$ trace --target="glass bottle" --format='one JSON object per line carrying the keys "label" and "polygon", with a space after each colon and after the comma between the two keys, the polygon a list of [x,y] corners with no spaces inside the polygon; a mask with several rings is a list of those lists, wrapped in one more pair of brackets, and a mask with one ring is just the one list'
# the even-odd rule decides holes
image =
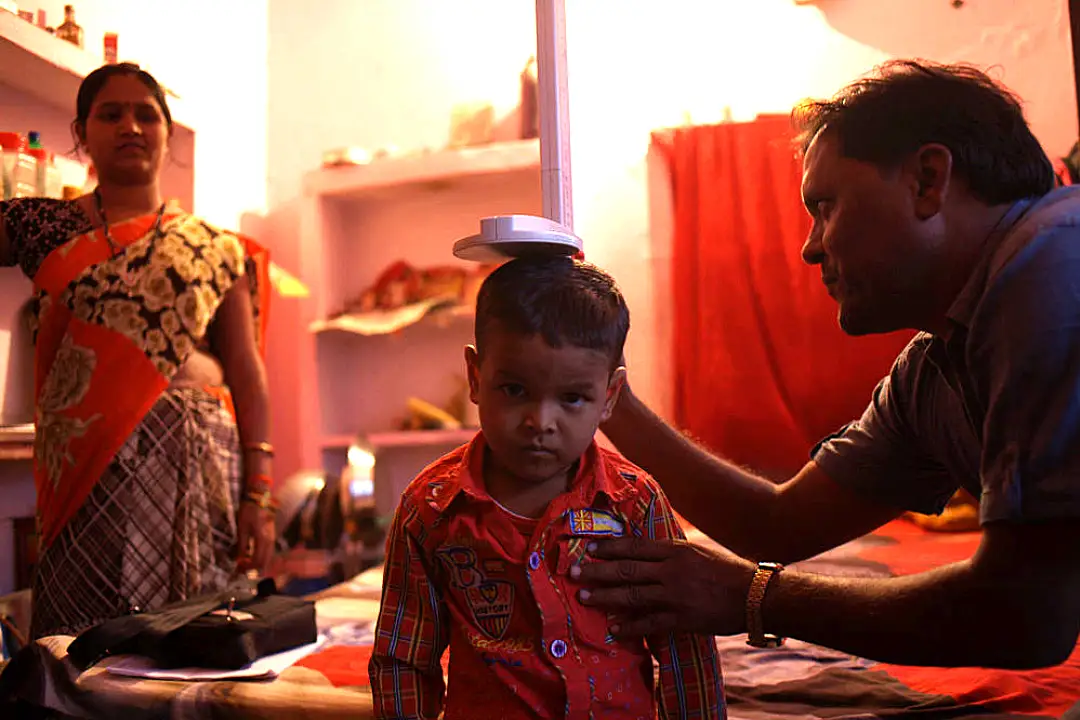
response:
{"label": "glass bottle", "polygon": [[72,5],[65,5],[64,10],[65,21],[56,29],[56,36],[62,39],[72,43],[81,48],[83,47],[83,29],[76,23],[74,9]]}
{"label": "glass bottle", "polygon": [[520,138],[525,139],[535,138],[539,136],[539,111],[539,97],[537,60],[533,55],[528,61],[520,76],[521,82],[521,94],[520,103],[521,119]]}

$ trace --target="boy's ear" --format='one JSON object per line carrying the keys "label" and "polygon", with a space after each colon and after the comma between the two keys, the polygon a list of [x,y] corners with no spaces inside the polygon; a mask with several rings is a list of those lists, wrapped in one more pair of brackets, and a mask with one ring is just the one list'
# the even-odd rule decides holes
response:
{"label": "boy's ear", "polygon": [[477,348],[473,345],[467,345],[464,350],[464,354],[467,372],[467,378],[469,386],[469,398],[472,403],[478,404],[480,384],[479,380],[480,368],[480,361]]}
{"label": "boy's ear", "polygon": [[627,376],[625,367],[620,366],[612,373],[608,383],[601,420],[601,422],[606,422],[610,417],[618,400],[620,393],[625,385]]}

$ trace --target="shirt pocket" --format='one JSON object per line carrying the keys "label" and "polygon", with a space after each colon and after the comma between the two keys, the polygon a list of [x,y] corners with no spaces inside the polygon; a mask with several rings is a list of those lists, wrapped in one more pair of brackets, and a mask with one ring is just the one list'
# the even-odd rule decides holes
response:
{"label": "shirt pocket", "polygon": [[557,548],[556,574],[554,580],[567,604],[567,611],[578,642],[584,641],[589,647],[605,651],[608,647],[616,648],[607,631],[609,621],[604,611],[582,604],[578,595],[583,585],[568,574],[573,566],[583,566],[593,561],[585,554],[585,544],[591,539],[576,537],[562,539]]}
{"label": "shirt pocket", "polygon": [[584,587],[569,575],[572,566],[583,566],[596,561],[587,554],[586,547],[591,542],[611,537],[620,537],[626,533],[627,524],[612,512],[588,509],[571,511],[566,515],[566,523],[556,545],[555,581],[567,603],[569,616],[575,628],[576,637],[587,644],[591,651],[604,653],[619,648],[608,632],[610,621],[604,611],[582,604],[577,593]]}

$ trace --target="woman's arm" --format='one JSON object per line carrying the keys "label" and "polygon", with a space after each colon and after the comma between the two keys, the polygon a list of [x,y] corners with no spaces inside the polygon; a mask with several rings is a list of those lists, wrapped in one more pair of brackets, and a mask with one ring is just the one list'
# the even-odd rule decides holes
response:
{"label": "woman's arm", "polygon": [[7,234],[7,226],[6,215],[9,203],[0,201],[0,267],[5,267],[14,265],[15,260],[12,253],[10,241]]}
{"label": "woman's arm", "polygon": [[[244,454],[243,468],[245,479],[244,494],[249,490],[265,490],[272,475],[272,454],[264,450],[269,447],[270,417],[268,384],[264,364],[257,348],[249,282],[243,275],[226,294],[211,328],[211,342],[223,368],[225,380],[233,398],[239,435]],[[240,516],[240,551],[243,558],[252,539],[255,543],[251,555],[256,568],[265,568],[272,553],[274,538],[271,512],[242,501]]]}

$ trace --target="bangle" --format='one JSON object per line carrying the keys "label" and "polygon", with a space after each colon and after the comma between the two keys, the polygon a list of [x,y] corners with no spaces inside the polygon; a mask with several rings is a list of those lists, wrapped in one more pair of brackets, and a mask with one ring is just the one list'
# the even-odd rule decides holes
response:
{"label": "bangle", "polygon": [[274,485],[273,479],[270,475],[264,474],[255,474],[247,477],[244,486],[244,490],[264,490],[269,491]]}
{"label": "bangle", "polygon": [[271,457],[274,457],[274,449],[273,445],[267,442],[252,442],[250,443],[245,443],[243,447],[244,451],[257,452],[265,454]]}
{"label": "bangle", "polygon": [[280,504],[273,498],[269,489],[262,491],[246,491],[242,501],[254,504],[262,509],[269,510],[276,513]]}

